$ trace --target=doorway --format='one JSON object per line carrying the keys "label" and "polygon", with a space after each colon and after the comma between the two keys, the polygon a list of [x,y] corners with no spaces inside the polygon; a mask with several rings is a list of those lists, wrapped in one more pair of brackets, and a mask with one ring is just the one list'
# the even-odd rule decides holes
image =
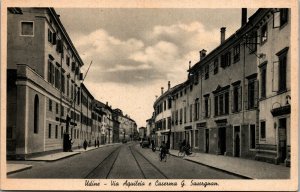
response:
{"label": "doorway", "polygon": [[280,160],[279,158],[280,163],[284,163],[284,162],[287,157],[287,150],[286,133],[286,118],[282,118],[280,119],[279,120],[279,130],[278,128],[279,134],[278,133],[279,141],[279,150]]}
{"label": "doorway", "polygon": [[205,129],[205,153],[209,153],[209,129]]}
{"label": "doorway", "polygon": [[226,151],[226,129],[225,127],[221,127],[218,129],[219,143],[219,151],[221,155],[224,155]]}
{"label": "doorway", "polygon": [[240,126],[234,126],[234,156],[236,157],[240,157],[240,142],[241,144],[240,139]]}

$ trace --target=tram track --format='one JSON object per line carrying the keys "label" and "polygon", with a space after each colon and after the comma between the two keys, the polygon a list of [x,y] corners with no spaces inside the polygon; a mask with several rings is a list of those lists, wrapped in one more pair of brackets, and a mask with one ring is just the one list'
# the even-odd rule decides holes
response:
{"label": "tram track", "polygon": [[112,161],[110,160],[114,160],[111,162],[113,162],[111,166],[109,166],[109,168],[106,174],[102,175],[101,179],[104,175],[104,178],[108,178],[109,174],[110,174],[113,167],[119,155],[121,148],[121,146],[119,146],[107,155],[98,165],[94,168],[84,177],[85,179],[90,178],[98,178],[97,172],[98,174],[100,169],[102,172],[100,173],[105,173],[101,170],[105,170],[105,169],[104,165],[108,165],[106,164]]}
{"label": "tram track", "polygon": [[[142,153],[135,149],[134,148],[133,146],[129,146],[129,148],[131,152],[131,153],[135,160],[140,170],[141,171],[143,176],[144,176],[144,179],[151,179],[147,177],[149,176],[147,175],[145,170],[143,170],[141,163],[143,163],[138,160],[139,159],[143,159],[144,163],[145,161],[147,165],[151,165],[151,167],[156,171],[154,172],[159,173],[160,178],[164,179],[168,179],[168,177],[154,164],[142,154]],[[136,154],[133,153],[135,152]]]}

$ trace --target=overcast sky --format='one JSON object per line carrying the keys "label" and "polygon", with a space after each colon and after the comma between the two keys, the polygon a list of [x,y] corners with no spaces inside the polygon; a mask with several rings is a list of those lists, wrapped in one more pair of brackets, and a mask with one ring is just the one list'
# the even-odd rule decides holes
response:
{"label": "overcast sky", "polygon": [[[114,108],[120,108],[138,123],[138,127],[147,125],[145,121],[151,117],[153,110],[153,104],[155,100],[155,95],[160,95],[161,87],[167,88],[168,81],[171,81],[171,87],[186,80],[189,60],[194,64],[199,60],[199,50],[205,49],[209,52],[220,44],[220,27],[226,27],[226,38],[237,30],[241,24],[241,9],[124,9],[109,8],[101,9],[81,9],[62,8],[56,9],[64,26],[85,64],[82,70],[84,73],[92,60],[92,64],[90,70],[84,83],[95,98],[104,103],[107,102]],[[252,15],[255,11],[254,9],[248,10],[248,17]]]}

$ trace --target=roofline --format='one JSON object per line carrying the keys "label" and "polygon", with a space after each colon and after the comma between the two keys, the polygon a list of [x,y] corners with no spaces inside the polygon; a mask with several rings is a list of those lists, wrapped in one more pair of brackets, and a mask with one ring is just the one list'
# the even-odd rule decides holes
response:
{"label": "roofline", "polygon": [[[226,48],[237,41],[242,40],[238,37],[250,31],[254,28],[256,23],[253,23],[260,13],[262,13],[262,17],[271,9],[269,8],[259,8],[250,18],[249,16],[249,21],[243,26],[239,28],[236,32],[227,38],[223,43],[219,45],[214,49],[200,61],[199,61],[191,67],[188,71],[188,72],[197,70],[199,68],[212,60],[218,52],[219,51],[221,52]],[[233,42],[229,42],[233,40],[235,41]]]}
{"label": "roofline", "polygon": [[81,89],[82,87],[84,91],[94,100],[94,97],[93,96],[82,82],[81,85]]}
{"label": "roofline", "polygon": [[54,18],[62,32],[62,33],[66,39],[69,43],[71,47],[71,48],[75,54],[77,58],[79,61],[80,66],[83,66],[84,64],[80,56],[72,42],[72,41],[69,36],[60,20],[58,16],[58,15],[53,7],[49,7],[51,8],[48,8],[51,14]]}

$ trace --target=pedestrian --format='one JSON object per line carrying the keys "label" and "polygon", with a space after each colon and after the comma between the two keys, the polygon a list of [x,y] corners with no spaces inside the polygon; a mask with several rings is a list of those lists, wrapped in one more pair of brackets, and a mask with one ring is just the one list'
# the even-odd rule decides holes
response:
{"label": "pedestrian", "polygon": [[[166,156],[167,152],[167,147],[164,140],[163,142],[162,140],[162,145],[160,147],[160,152],[161,150],[160,154],[160,158],[161,162]],[[166,162],[166,159],[165,160]]]}
{"label": "pedestrian", "polygon": [[94,143],[95,149],[97,145],[96,139]]}
{"label": "pedestrian", "polygon": [[99,149],[99,147],[100,143],[98,139],[97,141],[97,145]]}
{"label": "pedestrian", "polygon": [[91,140],[89,140],[89,143],[88,145],[90,148],[91,144]]}
{"label": "pedestrian", "polygon": [[85,151],[87,148],[87,142],[85,138],[83,145]]}

